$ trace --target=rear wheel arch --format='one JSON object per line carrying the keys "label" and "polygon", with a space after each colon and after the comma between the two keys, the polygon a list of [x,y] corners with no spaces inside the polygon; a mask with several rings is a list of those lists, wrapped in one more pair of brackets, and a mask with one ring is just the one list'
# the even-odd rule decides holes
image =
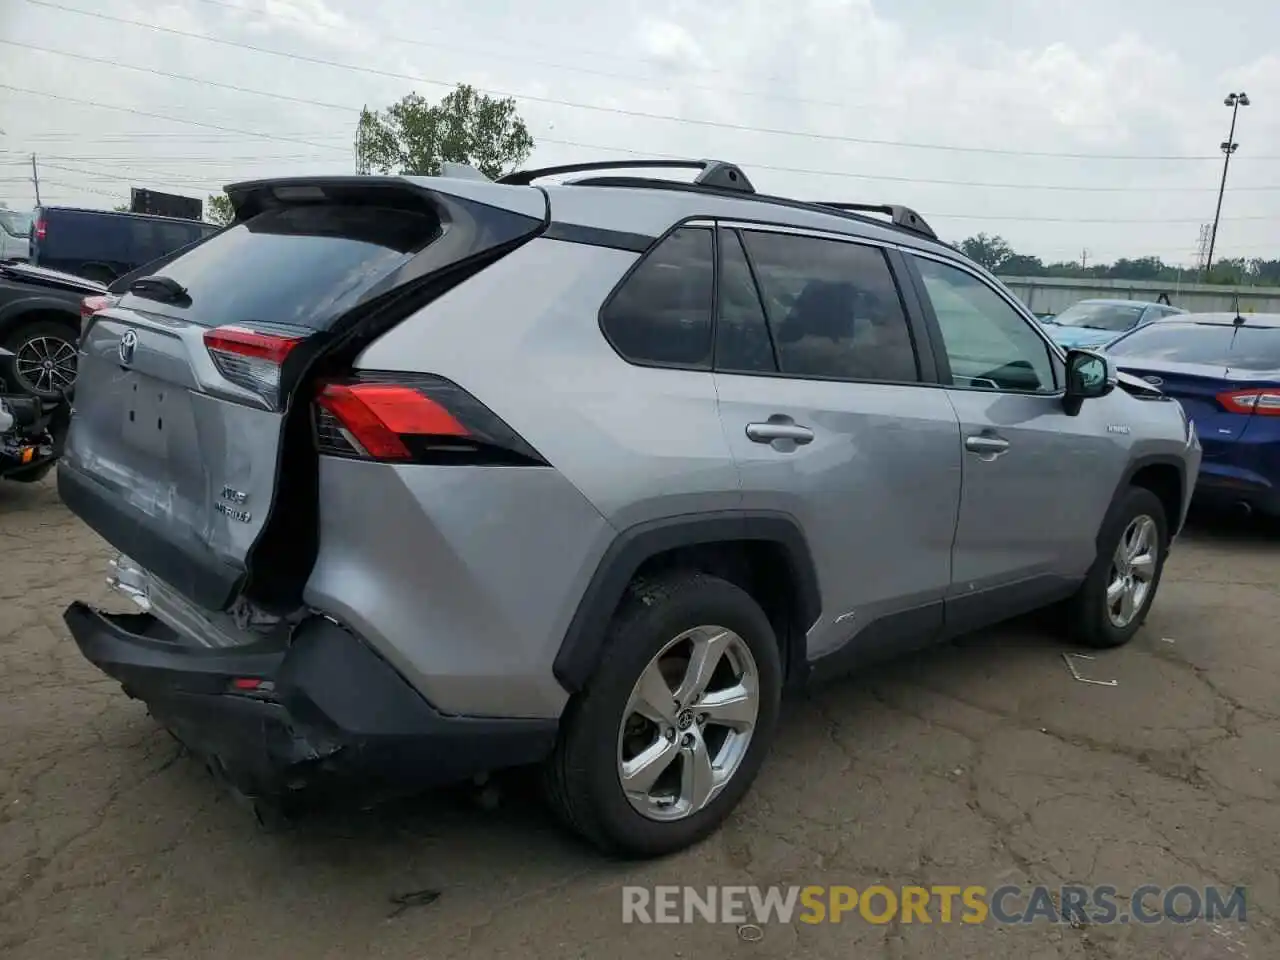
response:
{"label": "rear wheel arch", "polygon": [[703,515],[674,517],[638,524],[619,535],[602,558],[577,608],[552,666],[555,677],[572,694],[583,690],[604,654],[609,623],[635,581],[680,569],[708,573],[741,587],[760,605],[770,619],[781,645],[785,681],[790,685],[803,680],[806,664],[804,635],[821,613],[821,598],[816,571],[806,538],[797,521],[788,514],[760,511],[726,511]]}

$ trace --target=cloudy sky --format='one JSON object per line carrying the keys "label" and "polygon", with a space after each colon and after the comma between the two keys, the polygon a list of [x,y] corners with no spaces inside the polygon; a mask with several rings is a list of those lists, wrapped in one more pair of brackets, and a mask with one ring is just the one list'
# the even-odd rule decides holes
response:
{"label": "cloudy sky", "polygon": [[37,153],[44,202],[107,207],[126,200],[131,184],[202,196],[227,182],[264,175],[351,172],[355,119],[362,103],[381,108],[412,90],[435,100],[460,81],[516,99],[537,143],[533,163],[642,156],[712,156],[740,163],[762,190],[815,199],[905,203],[919,210],[947,240],[980,232],[1002,234],[1019,250],[1053,260],[1158,254],[1169,262],[1192,262],[1200,224],[1212,220],[1230,111],[1221,101],[1229,91],[1246,89],[1254,105],[1241,111],[1217,254],[1280,257],[1280,5],[1273,0],[1235,0],[1220,12],[1183,0],[810,0],[710,3],[687,0],[205,0],[0,0],[0,198],[15,208],[34,204],[28,155]]}

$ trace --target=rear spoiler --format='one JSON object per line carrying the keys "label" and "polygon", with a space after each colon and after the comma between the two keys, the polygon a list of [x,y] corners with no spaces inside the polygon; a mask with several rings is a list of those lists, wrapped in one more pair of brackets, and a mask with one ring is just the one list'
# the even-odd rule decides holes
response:
{"label": "rear spoiler", "polygon": [[430,198],[430,191],[407,177],[350,175],[334,177],[322,176],[272,179],[234,183],[224,188],[235,213],[234,222],[241,222],[270,209],[313,203],[344,203],[359,205],[386,201],[388,197],[394,196],[396,207],[418,206],[436,212]]}

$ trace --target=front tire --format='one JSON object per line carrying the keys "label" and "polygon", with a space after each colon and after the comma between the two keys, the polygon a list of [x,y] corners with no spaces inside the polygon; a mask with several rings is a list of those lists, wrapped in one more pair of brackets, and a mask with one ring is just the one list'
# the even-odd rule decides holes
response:
{"label": "front tire", "polygon": [[1157,592],[1169,546],[1168,524],[1163,504],[1155,494],[1144,488],[1132,487],[1111,508],[1100,532],[1098,557],[1080,590],[1071,602],[1069,625],[1073,638],[1084,645],[1096,648],[1114,648],[1128,643],[1145,621]]}
{"label": "front tire", "polygon": [[18,381],[14,386],[26,394],[44,399],[55,399],[61,397],[64,391],[74,385],[78,360],[77,334],[72,325],[49,319],[36,319],[19,325],[5,340],[4,346],[15,355],[15,374]]}
{"label": "front tire", "polygon": [[781,661],[777,640],[767,617],[750,595],[727,581],[700,573],[679,573],[631,585],[610,626],[604,659],[583,693],[573,701],[562,722],[560,741],[546,769],[545,781],[550,804],[569,826],[605,852],[630,857],[657,857],[686,848],[715,831],[745,795],[763,762],[774,733],[781,694]]}

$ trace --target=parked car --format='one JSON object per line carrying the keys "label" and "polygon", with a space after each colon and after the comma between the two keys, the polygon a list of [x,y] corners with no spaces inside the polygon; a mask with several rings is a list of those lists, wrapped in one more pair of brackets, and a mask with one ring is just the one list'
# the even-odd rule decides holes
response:
{"label": "parked car", "polygon": [[243,183],[226,189],[241,222],[155,270],[86,322],[76,408],[58,478],[62,501],[120,551],[114,580],[142,611],[121,617],[75,602],[64,616],[82,652],[244,794],[278,799],[326,782],[421,784],[467,779],[513,765],[542,764],[552,804],[570,825],[605,849],[647,857],[679,849],[712,832],[745,795],[773,739],[782,690],[1060,601],[1075,638],[1101,648],[1128,642],[1146,617],[1199,467],[1199,444],[1179,405],[1094,353],[1061,351],[1002,283],[938,239],[919,215],[905,208],[811,203],[761,195],[732,163],[652,161],[700,170],[694,183],[607,174],[634,161],[530,170],[489,183],[483,176],[314,178]]}
{"label": "parked car", "polygon": [[78,362],[77,349],[82,303],[86,297],[102,296],[107,291],[103,285],[83,278],[21,263],[0,263],[0,346],[15,354],[14,388],[34,396],[49,399],[59,397],[74,384]]}
{"label": "parked car", "polygon": [[1280,314],[1256,314],[1245,317],[1231,314],[1190,314],[1124,335],[1107,349],[1121,369],[1143,378],[1180,401],[1190,419],[1196,423],[1205,453],[1195,494],[1203,500],[1280,516]]}
{"label": "parked car", "polygon": [[1051,337],[1063,347],[1100,347],[1128,331],[1152,322],[1183,314],[1185,310],[1161,303],[1113,299],[1092,299],[1080,301],[1058,314],[1042,319]]}
{"label": "parked car", "polygon": [[206,237],[220,228],[205,222],[110,211],[47,206],[36,208],[31,240],[31,263],[108,284],[125,274]]}
{"label": "parked car", "polygon": [[6,208],[0,206],[0,262],[17,260],[22,261],[28,260],[30,255],[29,242],[32,220],[30,214]]}

